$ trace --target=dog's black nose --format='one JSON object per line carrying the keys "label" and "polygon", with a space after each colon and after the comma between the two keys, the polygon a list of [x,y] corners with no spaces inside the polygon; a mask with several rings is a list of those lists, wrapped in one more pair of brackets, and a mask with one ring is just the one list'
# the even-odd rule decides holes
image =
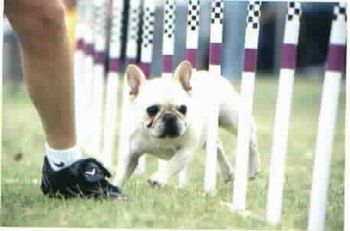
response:
{"label": "dog's black nose", "polygon": [[177,124],[177,119],[175,115],[171,113],[165,113],[162,118],[164,122],[165,127],[164,128],[163,137],[169,136],[170,137],[174,137],[179,135],[179,128]]}
{"label": "dog's black nose", "polygon": [[163,118],[164,122],[168,122],[173,123],[171,122],[176,122],[176,116],[174,114],[170,113],[167,113],[163,115]]}

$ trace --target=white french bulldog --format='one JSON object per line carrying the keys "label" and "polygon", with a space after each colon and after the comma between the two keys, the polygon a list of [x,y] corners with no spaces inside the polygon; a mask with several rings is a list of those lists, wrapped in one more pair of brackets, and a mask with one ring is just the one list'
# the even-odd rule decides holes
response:
{"label": "white french bulldog", "polygon": [[[219,107],[219,126],[234,134],[237,132],[238,116],[241,100],[239,95],[227,80],[219,76],[212,76],[204,71],[192,72],[191,64],[187,61],[182,61],[176,70],[173,78],[158,78],[147,81],[141,69],[134,65],[129,65],[126,71],[126,77],[130,88],[129,117],[129,153],[123,159],[114,182],[117,186],[121,186],[130,176],[137,166],[139,157],[146,153],[151,154],[161,159],[169,160],[166,165],[149,177],[148,181],[152,186],[157,185],[163,186],[167,184],[170,178],[182,170],[192,159],[197,150],[205,146],[208,120],[208,113],[213,107],[208,103],[209,99],[217,100]],[[248,176],[254,179],[258,170],[258,158],[256,134],[254,120],[251,118],[251,132],[249,158],[249,169]],[[217,152],[220,174],[225,182],[233,181],[233,170],[225,154],[218,136]]]}

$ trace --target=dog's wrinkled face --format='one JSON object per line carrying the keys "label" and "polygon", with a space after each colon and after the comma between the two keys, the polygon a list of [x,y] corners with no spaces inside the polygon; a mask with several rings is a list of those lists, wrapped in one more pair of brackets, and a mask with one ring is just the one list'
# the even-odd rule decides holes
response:
{"label": "dog's wrinkled face", "polygon": [[187,125],[186,121],[187,105],[169,105],[155,104],[147,107],[146,110],[146,118],[144,125],[151,135],[160,138],[174,138],[179,136],[185,133]]}
{"label": "dog's wrinkled face", "polygon": [[145,132],[154,137],[162,139],[167,138],[176,138],[181,136],[186,132],[188,125],[188,120],[190,95],[189,94],[190,88],[189,81],[192,68],[188,62],[182,62],[174,73],[174,78],[159,78],[151,80],[146,80],[141,70],[137,67],[133,65],[129,66],[127,70],[127,75],[134,108],[138,118],[137,123],[142,123],[142,127]]}

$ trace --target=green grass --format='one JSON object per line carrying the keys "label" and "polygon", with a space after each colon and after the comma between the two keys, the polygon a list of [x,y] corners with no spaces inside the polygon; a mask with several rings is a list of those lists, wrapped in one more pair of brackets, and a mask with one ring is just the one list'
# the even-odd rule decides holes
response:
{"label": "green grass", "polygon": [[[192,228],[283,229],[306,229],[312,169],[312,155],[315,143],[320,100],[321,83],[315,81],[297,80],[295,84],[289,141],[289,148],[286,169],[286,179],[283,204],[283,223],[275,228],[263,221],[265,211],[272,132],[273,126],[277,84],[276,79],[259,79],[256,84],[254,112],[258,126],[258,137],[262,166],[262,172],[255,181],[248,182],[247,209],[255,215],[246,217],[232,213],[222,204],[232,200],[232,185],[218,181],[217,196],[207,198],[203,193],[203,161],[205,156],[203,152],[197,154],[198,161],[192,167],[191,185],[183,189],[177,189],[175,178],[168,187],[160,189],[150,188],[145,181],[155,167],[155,160],[150,158],[147,173],[143,176],[133,176],[127,183],[123,191],[129,196],[130,201],[95,201],[79,199],[69,200],[47,199],[39,191],[43,148],[43,135],[38,117],[23,87],[4,86],[2,173],[2,196],[1,225],[6,226],[113,227],[126,228],[130,227],[145,228]],[[332,162],[331,182],[328,196],[326,230],[342,230],[343,216],[343,181],[344,159],[344,121],[345,95],[343,91],[341,96]],[[224,132],[222,133],[226,151],[233,160],[236,138]],[[23,159],[17,158],[19,153],[23,153]]]}

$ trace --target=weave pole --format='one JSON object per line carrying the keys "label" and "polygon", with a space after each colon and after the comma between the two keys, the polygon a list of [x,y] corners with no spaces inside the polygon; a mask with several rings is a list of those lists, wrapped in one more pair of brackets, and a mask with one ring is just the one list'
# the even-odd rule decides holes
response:
{"label": "weave pole", "polygon": [[[175,10],[176,6],[174,0],[165,0],[164,9],[163,31],[162,40],[163,41],[162,48],[162,78],[170,78],[172,77],[173,65],[173,60],[175,41],[174,37],[175,27]],[[158,167],[159,169],[163,169],[167,167],[167,165],[168,161],[166,160],[159,159],[158,162]],[[161,2],[164,3],[164,0]]]}
{"label": "weave pole", "polygon": [[84,1],[85,5],[85,10],[82,17],[84,21],[83,40],[84,60],[83,63],[82,74],[84,77],[82,82],[80,83],[81,87],[81,94],[82,96],[80,100],[81,106],[80,104],[79,114],[81,114],[78,119],[80,120],[80,124],[78,129],[80,129],[79,133],[81,133],[80,137],[81,141],[80,146],[84,152],[91,153],[89,145],[90,133],[90,126],[86,126],[91,123],[91,113],[88,113],[91,107],[92,91],[93,71],[94,65],[94,61],[93,28],[93,1]]}
{"label": "weave pole", "polygon": [[[1,1],[0,4],[0,19],[1,17],[0,26],[0,32],[2,36],[1,35],[0,42],[0,71],[2,77],[3,74],[3,30],[4,12],[4,1]],[[0,98],[1,102],[3,102],[2,93],[3,87],[3,78],[1,77],[0,82]],[[0,123],[0,140],[2,140],[2,131],[3,131],[2,127],[2,123]],[[0,208],[2,208],[2,195],[1,191],[3,190],[0,190]],[[0,165],[0,179],[2,179],[2,168]],[[0,112],[2,116],[2,113],[3,105],[1,103],[0,108]],[[2,144],[0,147],[0,153],[4,153],[2,151]]]}
{"label": "weave pole", "polygon": [[107,8],[108,0],[94,0],[94,39],[93,37],[95,51],[94,56],[94,64],[92,93],[91,110],[92,117],[90,135],[90,152],[96,155],[101,152],[102,139],[103,109],[105,68],[106,54],[106,36],[107,32],[106,28],[107,22]]}
{"label": "weave pole", "polygon": [[[213,97],[208,97],[212,110],[208,114],[208,121],[206,150],[207,154],[205,162],[204,190],[206,194],[210,195],[214,195],[216,192],[217,170],[217,150],[218,126],[218,117],[219,115],[218,102],[214,95]],[[223,20],[224,0],[213,0],[211,7],[211,18],[210,33],[209,56],[209,72],[212,77],[221,77],[221,57],[223,26]]]}
{"label": "weave pole", "polygon": [[[350,230],[350,139],[349,135],[345,135],[345,163],[344,186],[344,231],[349,230]],[[346,114],[345,119],[345,134],[350,134],[350,82],[349,78],[346,78]],[[349,46],[347,46],[347,60],[348,60],[350,60],[350,53]],[[350,69],[349,67],[350,65],[349,61],[347,63],[346,69],[346,73],[349,73]],[[350,36],[350,32],[348,29],[347,34],[347,40],[349,40]],[[349,15],[350,11],[348,6],[347,9],[347,15]]]}
{"label": "weave pole", "polygon": [[321,102],[317,136],[315,152],[312,185],[310,197],[310,203],[308,225],[308,230],[312,231],[316,230],[321,231],[325,229],[326,202],[329,183],[331,162],[331,155],[337,114],[338,100],[340,92],[342,73],[344,69],[344,63],[346,39],[346,13],[345,2],[334,5],[334,17],[332,23],[328,53],[326,64],[326,69]]}
{"label": "weave pole", "polygon": [[300,23],[301,9],[300,3],[296,2],[288,2],[288,12],[285,21],[285,26],[283,43],[282,48],[282,64],[279,76],[279,82],[277,99],[275,117],[274,129],[271,156],[268,194],[266,220],[274,224],[279,223],[281,218],[282,204],[285,166],[285,161],[287,153],[289,121],[290,115],[294,81],[294,73],[296,65],[296,57]]}
{"label": "weave pole", "polygon": [[[140,67],[148,80],[151,76],[151,67],[153,51],[154,26],[155,20],[155,4],[154,0],[144,0],[143,7],[143,14],[142,35],[141,50]],[[146,167],[146,156],[144,155],[139,158],[139,162],[136,171],[137,174],[140,174],[144,172]]]}
{"label": "weave pole", "polygon": [[162,77],[170,77],[172,76],[173,66],[173,60],[175,41],[174,37],[175,27],[175,1],[173,0],[165,0],[164,9],[163,33],[162,62]]}
{"label": "weave pole", "polygon": [[84,54],[85,44],[84,36],[86,29],[86,23],[84,18],[84,14],[86,10],[86,1],[79,0],[76,7],[77,11],[77,19],[75,35],[76,39],[76,44],[74,50],[74,78],[75,100],[75,121],[77,141],[78,146],[82,145],[83,139],[83,126],[84,126],[82,117],[84,116],[83,111],[83,101],[84,93],[83,89],[85,77],[84,79],[84,70],[85,52]]}
{"label": "weave pole", "polygon": [[[127,30],[126,57],[127,64],[135,64],[137,56],[138,40],[139,29],[141,8],[141,0],[131,0],[129,3],[128,19]],[[122,99],[121,118],[120,122],[119,141],[119,154],[118,166],[117,170],[121,169],[122,159],[128,154],[129,148],[129,142],[128,123],[129,125],[128,117],[129,119],[128,112],[128,101],[129,97],[128,84],[125,76],[123,79]],[[140,167],[140,161],[139,164]]]}
{"label": "weave pole", "polygon": [[[194,73],[196,70],[196,60],[198,47],[199,23],[199,17],[200,5],[199,0],[189,0],[187,6],[187,16],[186,39],[186,55],[185,59],[189,61],[191,63]],[[189,166],[185,166],[183,170],[179,173],[179,187],[181,187],[185,186],[188,182],[188,181],[190,174],[190,170]]]}
{"label": "weave pole", "polygon": [[244,69],[242,74],[241,87],[241,97],[242,99],[239,114],[238,132],[237,143],[235,169],[235,177],[233,191],[233,201],[232,206],[234,210],[244,210],[246,207],[246,198],[247,176],[248,166],[249,146],[249,142],[251,134],[251,118],[253,103],[257,57],[257,53],[259,30],[260,9],[261,1],[250,1],[248,5],[247,25],[246,26],[244,50]]}
{"label": "weave pole", "polygon": [[120,60],[121,50],[122,16],[124,5],[124,0],[112,0],[111,25],[111,29],[109,45],[109,68],[107,78],[106,94],[105,105],[104,125],[103,132],[104,130],[103,139],[103,161],[106,166],[112,166],[114,147],[115,135],[115,131],[117,116],[118,99],[117,99],[119,84]]}

